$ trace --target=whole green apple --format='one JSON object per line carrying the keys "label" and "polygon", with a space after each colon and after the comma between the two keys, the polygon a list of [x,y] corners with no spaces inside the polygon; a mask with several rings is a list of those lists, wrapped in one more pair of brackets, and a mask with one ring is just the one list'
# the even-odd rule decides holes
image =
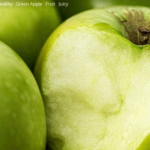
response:
{"label": "whole green apple", "polygon": [[0,150],[45,150],[46,144],[46,123],[44,107],[41,95],[37,84],[32,74],[26,65],[20,57],[9,47],[5,43],[0,42]]}
{"label": "whole green apple", "polygon": [[64,20],[80,12],[90,9],[102,7],[114,6],[121,5],[140,6],[145,6],[150,7],[150,1],[146,0],[135,0],[137,1],[133,0],[85,0],[87,1],[83,0],[54,0],[56,3],[58,7],[58,9],[63,19]]}
{"label": "whole green apple", "polygon": [[149,36],[150,32],[150,9],[145,7],[110,7],[103,9],[97,9],[84,12],[69,19],[56,29],[54,33],[48,39],[42,50],[35,67],[34,73],[40,88],[45,105],[48,133],[47,139],[48,147],[52,150],[139,150],[150,150],[150,61],[150,40]]}
{"label": "whole green apple", "polygon": [[[59,25],[60,21],[60,18],[56,9],[56,7],[46,7],[45,5],[45,1],[47,0],[40,1],[43,5],[38,7],[28,6],[22,6],[21,4],[31,3],[31,2],[30,0],[22,1],[18,1],[18,2],[13,0],[9,2],[13,2],[13,6],[11,7],[5,7],[1,6],[0,13],[0,25],[1,23],[0,32],[0,40],[7,44],[8,45],[17,52],[30,68],[33,69],[34,64],[39,53],[45,41],[55,28]],[[32,1],[32,3],[38,2],[35,0]],[[48,1],[51,2],[51,0]]]}

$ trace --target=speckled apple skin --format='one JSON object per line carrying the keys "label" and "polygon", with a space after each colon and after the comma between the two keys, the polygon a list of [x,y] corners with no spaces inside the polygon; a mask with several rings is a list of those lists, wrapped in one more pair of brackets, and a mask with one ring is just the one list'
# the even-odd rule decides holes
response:
{"label": "speckled apple skin", "polygon": [[12,49],[0,41],[0,149],[3,150],[45,150],[46,140],[46,128],[45,113],[43,103],[39,89],[33,76],[29,69],[20,57]]}

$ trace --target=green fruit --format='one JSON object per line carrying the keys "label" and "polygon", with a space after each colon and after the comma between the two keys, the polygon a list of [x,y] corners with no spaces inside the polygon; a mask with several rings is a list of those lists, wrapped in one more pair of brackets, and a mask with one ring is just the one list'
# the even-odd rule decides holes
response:
{"label": "green fruit", "polygon": [[[145,6],[150,7],[150,1],[146,0],[135,0],[137,1],[131,0],[133,1],[129,0],[86,0],[86,3],[85,0],[78,0],[74,1],[70,0],[53,0],[57,3],[55,4],[58,4],[58,8],[63,19],[64,20],[80,12],[90,9],[103,7],[112,6],[122,5],[139,6]],[[68,5],[68,6],[62,5],[65,3],[69,4]]]}
{"label": "green fruit", "polygon": [[39,89],[35,80],[32,74],[26,65],[20,57],[11,49],[6,45],[0,41],[0,149],[3,150],[45,150],[46,140],[46,123],[44,107],[41,95]]}
{"label": "green fruit", "polygon": [[43,98],[45,106],[48,132],[48,145],[51,150],[138,150],[150,150],[150,72],[150,40],[149,36],[150,32],[150,9],[145,7],[111,7],[104,9],[96,9],[82,13],[71,18],[62,24],[49,38],[43,48],[37,62],[34,73],[40,88]]}
{"label": "green fruit", "polygon": [[[60,19],[56,10],[56,7],[48,7],[44,6],[45,2],[45,0],[43,0],[43,6],[39,7],[25,6],[15,6],[17,2],[13,1],[13,6],[9,8],[10,7],[2,7],[1,5],[0,14],[0,22],[1,26],[0,31],[0,40],[7,44],[8,45],[17,52],[30,68],[33,69],[34,64],[39,53],[45,41],[55,28],[59,25],[60,21]],[[22,1],[22,3],[32,2],[28,0],[26,2]],[[31,1],[35,3],[35,0]]]}

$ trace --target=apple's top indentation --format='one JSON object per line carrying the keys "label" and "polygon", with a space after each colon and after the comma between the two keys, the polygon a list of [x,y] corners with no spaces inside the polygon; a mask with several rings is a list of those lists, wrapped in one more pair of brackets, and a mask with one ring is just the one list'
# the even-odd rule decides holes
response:
{"label": "apple's top indentation", "polygon": [[127,35],[127,39],[128,39],[133,43],[137,45],[143,45],[150,44],[149,36],[150,32],[149,29],[150,31],[150,24],[145,17],[144,12],[139,10],[133,9],[127,11],[123,10],[125,12],[121,13],[115,12],[113,11],[109,13],[113,14],[116,17],[123,26]]}

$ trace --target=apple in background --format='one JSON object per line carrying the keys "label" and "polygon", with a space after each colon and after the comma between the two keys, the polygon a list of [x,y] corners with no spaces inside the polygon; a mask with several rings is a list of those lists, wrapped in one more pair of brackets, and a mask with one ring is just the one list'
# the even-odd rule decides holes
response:
{"label": "apple in background", "polygon": [[58,4],[62,3],[60,4],[62,5],[64,3],[68,3],[68,4],[67,8],[66,6],[61,6],[57,5],[59,6],[58,9],[59,10],[61,15],[63,19],[64,20],[78,13],[89,9],[103,7],[112,6],[123,5],[140,6],[148,6],[146,7],[150,6],[150,1],[146,0],[135,0],[137,1],[131,0],[133,1],[129,0],[85,0],[87,1],[83,0],[53,0]]}
{"label": "apple in background", "polygon": [[[0,7],[0,25],[1,23],[0,32],[0,40],[7,44],[8,45],[17,52],[30,68],[31,69],[33,69],[36,59],[45,41],[52,32],[60,23],[60,18],[56,9],[56,7],[49,7],[45,6],[45,1],[47,0],[40,1],[43,2],[43,6],[39,7],[25,6],[15,6],[17,1],[12,0],[14,1],[9,1],[14,3],[12,7]],[[32,1],[28,0],[26,1],[19,1],[19,3],[29,3]],[[32,0],[33,3],[37,2],[36,0]],[[48,1],[51,2],[51,0]]]}
{"label": "apple in background", "polygon": [[0,42],[0,149],[3,150],[45,150],[46,144],[46,123],[44,107],[41,95],[37,84],[31,72],[23,61],[12,49],[2,42]]}
{"label": "apple in background", "polygon": [[69,19],[56,29],[46,42],[40,54],[37,62],[35,66],[34,74],[39,85],[45,105],[48,134],[47,142],[49,149],[54,150],[135,150],[150,150],[150,61],[150,40],[149,36],[150,32],[150,9],[145,7],[110,7],[103,9],[97,9],[81,13]]}

